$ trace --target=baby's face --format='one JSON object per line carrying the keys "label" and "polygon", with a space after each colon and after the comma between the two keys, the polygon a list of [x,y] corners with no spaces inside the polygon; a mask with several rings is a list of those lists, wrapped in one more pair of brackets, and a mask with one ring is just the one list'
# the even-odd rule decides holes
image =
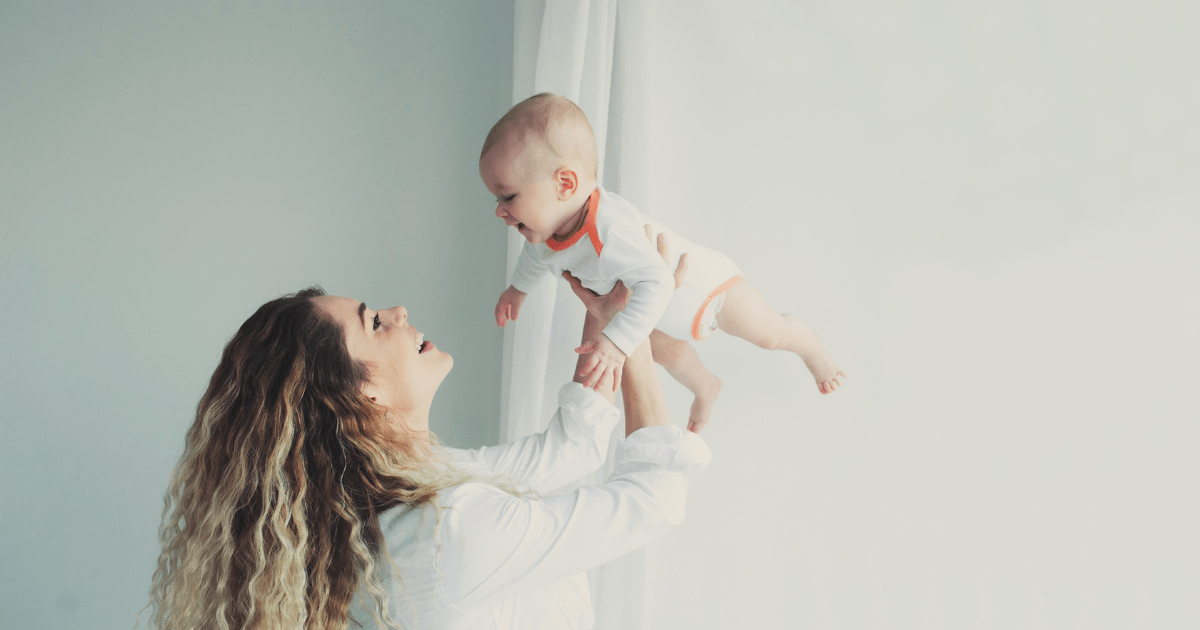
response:
{"label": "baby's face", "polygon": [[543,242],[562,229],[564,223],[569,221],[571,215],[563,216],[562,200],[557,196],[553,173],[546,173],[535,151],[511,147],[502,141],[480,160],[480,174],[488,190],[495,196],[497,204],[495,214],[509,226],[516,228],[527,241],[535,244]]}

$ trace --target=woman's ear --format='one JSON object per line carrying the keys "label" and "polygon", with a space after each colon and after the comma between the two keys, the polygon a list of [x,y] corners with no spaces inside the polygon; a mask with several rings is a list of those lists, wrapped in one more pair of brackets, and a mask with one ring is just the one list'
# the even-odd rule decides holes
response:
{"label": "woman's ear", "polygon": [[380,387],[368,380],[362,387],[361,393],[369,399],[373,403],[387,406],[387,402]]}
{"label": "woman's ear", "polygon": [[571,198],[578,191],[579,185],[579,181],[577,173],[568,167],[564,167],[557,170],[554,176],[558,200],[563,201]]}

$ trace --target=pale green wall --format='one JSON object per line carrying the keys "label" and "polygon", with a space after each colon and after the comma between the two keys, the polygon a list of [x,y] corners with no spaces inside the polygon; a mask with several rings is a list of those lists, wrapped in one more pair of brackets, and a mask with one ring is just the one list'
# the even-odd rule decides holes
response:
{"label": "pale green wall", "polygon": [[434,408],[433,428],[449,443],[468,445],[496,440],[501,336],[491,321],[491,307],[503,283],[504,227],[490,214],[489,196],[476,177],[477,145],[511,96],[512,5],[504,2],[209,3],[169,6],[155,2],[5,2],[0,5],[0,326],[0,628],[129,629],[144,600],[154,562],[161,496],[196,404],[225,341],[260,303],[313,282],[380,307],[405,304],[414,323],[457,360]]}

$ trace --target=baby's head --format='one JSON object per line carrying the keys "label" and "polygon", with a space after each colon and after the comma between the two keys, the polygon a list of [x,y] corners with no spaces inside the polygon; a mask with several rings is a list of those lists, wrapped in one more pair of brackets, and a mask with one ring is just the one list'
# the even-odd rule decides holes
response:
{"label": "baby's head", "polygon": [[496,215],[518,230],[531,243],[541,243],[554,235],[565,236],[579,227],[586,202],[597,183],[597,156],[594,135],[583,111],[571,101],[561,96],[543,93],[518,103],[495,124],[487,135],[480,157],[480,173],[485,185],[497,198]]}

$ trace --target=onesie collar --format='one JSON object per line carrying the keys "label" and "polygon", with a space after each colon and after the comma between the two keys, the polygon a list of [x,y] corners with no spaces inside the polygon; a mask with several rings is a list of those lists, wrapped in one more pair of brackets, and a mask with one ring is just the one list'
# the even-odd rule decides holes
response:
{"label": "onesie collar", "polygon": [[560,240],[553,235],[545,241],[548,247],[554,251],[561,251],[572,246],[585,234],[589,235],[598,256],[602,247],[596,229],[596,218],[600,193],[600,189],[596,188],[590,195],[588,201],[588,207],[583,226],[566,240]]}

